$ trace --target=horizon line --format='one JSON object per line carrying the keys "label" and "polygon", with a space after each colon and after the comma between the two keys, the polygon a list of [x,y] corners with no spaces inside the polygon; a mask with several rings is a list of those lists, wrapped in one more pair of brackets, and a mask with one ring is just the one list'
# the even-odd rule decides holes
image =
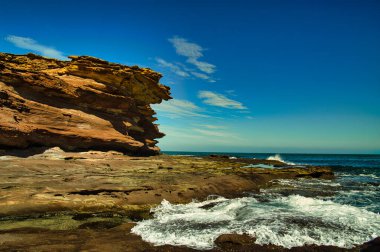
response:
{"label": "horizon line", "polygon": [[380,153],[335,153],[311,153],[287,152],[243,152],[225,151],[226,152],[218,151],[181,151],[165,150],[161,150],[161,152],[179,152],[198,153],[229,153],[240,154],[238,153],[245,154],[293,154],[312,155],[380,155]]}

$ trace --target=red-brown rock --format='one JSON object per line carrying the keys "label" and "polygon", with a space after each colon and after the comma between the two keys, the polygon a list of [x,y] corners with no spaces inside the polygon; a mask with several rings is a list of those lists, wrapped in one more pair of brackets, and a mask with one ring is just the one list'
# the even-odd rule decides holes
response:
{"label": "red-brown rock", "polygon": [[0,53],[0,147],[9,149],[27,148],[33,146],[60,147],[65,150],[116,150],[135,155],[150,155],[159,153],[156,139],[164,136],[153,122],[157,119],[152,116],[156,113],[151,109],[150,104],[159,103],[163,100],[171,99],[169,88],[159,83],[160,74],[147,68],[131,67],[112,63],[88,56],[72,56],[70,61],[61,61],[42,57],[34,54],[18,55]]}

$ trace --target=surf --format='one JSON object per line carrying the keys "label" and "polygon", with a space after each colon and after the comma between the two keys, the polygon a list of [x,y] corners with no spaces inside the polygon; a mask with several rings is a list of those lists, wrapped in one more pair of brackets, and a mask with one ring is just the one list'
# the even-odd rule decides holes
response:
{"label": "surf", "polygon": [[291,165],[296,165],[295,163],[286,161],[283,159],[282,159],[281,155],[277,154],[270,156],[266,159],[268,160],[277,161],[279,161],[286,164]]}
{"label": "surf", "polygon": [[214,241],[219,235],[232,233],[241,234],[247,234],[256,238],[256,244],[272,244],[288,248],[306,245],[330,245],[345,248],[351,248],[356,245],[361,244],[380,235],[380,215],[357,207],[341,204],[328,200],[324,200],[305,197],[298,195],[282,196],[274,194],[263,194],[256,197],[245,197],[233,199],[227,199],[220,197],[200,202],[192,202],[188,204],[172,204],[165,200],[157,207],[152,210],[155,218],[139,222],[132,230],[134,234],[140,235],[143,239],[156,245],[170,245],[185,246],[197,249],[210,249],[214,247]]}

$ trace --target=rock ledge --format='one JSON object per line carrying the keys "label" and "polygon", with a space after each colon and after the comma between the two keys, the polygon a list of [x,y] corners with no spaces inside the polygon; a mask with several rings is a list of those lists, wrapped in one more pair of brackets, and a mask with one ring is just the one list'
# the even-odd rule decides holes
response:
{"label": "rock ledge", "polygon": [[160,74],[147,68],[131,67],[112,63],[88,56],[71,56],[71,61],[61,61],[42,57],[34,54],[18,55],[0,53],[0,148],[13,149],[23,149],[33,146],[59,147],[65,150],[116,150],[135,155],[153,155],[159,152],[156,139],[164,136],[153,123],[156,119],[150,104],[160,103],[161,101],[170,99],[170,88],[159,83]]}

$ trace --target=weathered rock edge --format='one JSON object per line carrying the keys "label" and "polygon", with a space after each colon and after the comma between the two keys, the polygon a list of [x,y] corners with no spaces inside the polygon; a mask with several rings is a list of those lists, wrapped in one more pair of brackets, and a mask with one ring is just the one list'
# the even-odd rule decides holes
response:
{"label": "weathered rock edge", "polygon": [[87,56],[71,56],[69,61],[63,61],[47,58],[33,54],[19,55],[0,53],[0,148],[15,149],[23,149],[33,146],[59,147],[65,150],[75,151],[80,150],[117,150],[128,154],[144,156],[158,154],[159,150],[156,139],[165,136],[158,129],[157,125],[153,123],[156,119],[150,104],[156,104],[170,99],[170,88],[159,83],[162,75],[147,68],[131,67],[113,63]]}

